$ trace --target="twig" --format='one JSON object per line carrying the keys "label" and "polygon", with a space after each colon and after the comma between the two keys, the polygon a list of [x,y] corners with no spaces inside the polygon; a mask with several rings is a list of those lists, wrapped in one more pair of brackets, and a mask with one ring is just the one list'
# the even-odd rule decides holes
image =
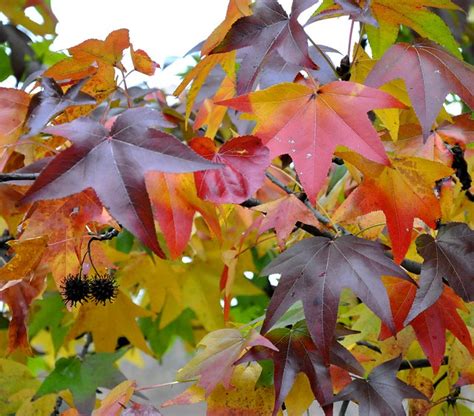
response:
{"label": "twig", "polygon": [[356,345],[363,346],[364,346],[376,352],[381,354],[382,353],[381,349],[377,346],[367,341],[361,340],[356,342]]}
{"label": "twig", "polygon": [[346,414],[347,409],[350,402],[348,400],[344,400],[346,401],[343,401],[339,412],[339,416],[345,416]]}
{"label": "twig", "polygon": [[39,175],[38,173],[0,173],[0,182],[17,181],[15,180],[24,181],[31,180],[35,180]]}
{"label": "twig", "polygon": [[[403,360],[400,365],[399,370],[406,370],[413,369],[426,368],[431,367],[431,364],[428,359],[424,358],[425,359]],[[440,365],[444,365],[448,364],[448,360],[449,360],[447,356],[445,356],[442,361]]]}

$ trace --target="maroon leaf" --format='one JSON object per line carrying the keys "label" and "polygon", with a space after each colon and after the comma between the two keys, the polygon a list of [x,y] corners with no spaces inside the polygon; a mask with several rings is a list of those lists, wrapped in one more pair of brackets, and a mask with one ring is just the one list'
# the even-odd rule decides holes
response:
{"label": "maroon leaf", "polygon": [[83,79],[73,86],[64,94],[60,86],[56,83],[54,79],[45,77],[42,81],[43,90],[32,98],[29,108],[29,116],[27,121],[27,125],[30,129],[25,138],[33,136],[39,133],[45,127],[49,120],[58,115],[67,108],[71,106],[95,104],[97,100],[80,90],[88,79]]}
{"label": "maroon leaf", "polygon": [[425,41],[413,45],[404,43],[399,43],[391,47],[376,64],[366,79],[365,84],[372,87],[378,87],[394,79],[400,78],[405,81],[411,102],[422,127],[424,137],[427,137],[448,93],[453,92],[459,95],[470,107],[474,109],[474,70],[472,66],[454,57],[441,47],[430,41]]}
{"label": "maroon leaf", "polygon": [[403,382],[396,377],[401,361],[401,357],[397,357],[374,368],[367,379],[355,379],[345,389],[335,396],[334,401],[349,400],[357,401],[359,405],[359,414],[369,416],[405,416],[402,400],[406,398],[420,399],[427,400],[425,396],[415,388],[408,385]]}
{"label": "maroon leaf", "polygon": [[261,273],[265,275],[280,273],[281,278],[269,305],[262,329],[263,333],[268,331],[291,305],[301,299],[311,336],[325,358],[328,358],[334,335],[340,294],[343,288],[349,288],[394,332],[394,326],[388,296],[381,279],[382,274],[410,280],[407,274],[391,260],[385,256],[381,244],[350,236],[344,236],[334,240],[324,237],[316,237],[304,240],[296,244],[272,261]]}
{"label": "maroon leaf", "polygon": [[443,279],[447,280],[452,288],[464,301],[469,302],[474,300],[474,232],[464,223],[451,223],[440,228],[436,239],[427,234],[420,235],[416,240],[417,250],[424,259],[420,277],[420,286],[417,291],[414,303],[405,322],[409,322],[436,302],[439,298],[443,290]]}
{"label": "maroon leaf", "polygon": [[307,35],[297,20],[301,7],[296,7],[297,13],[292,13],[290,17],[276,0],[258,0],[253,7],[253,15],[240,18],[233,25],[223,40],[211,53],[217,53],[226,52],[238,49],[247,48],[239,71],[237,83],[237,94],[244,94],[252,90],[267,60],[274,54],[279,54],[284,60],[301,68],[319,69],[309,56]]}
{"label": "maroon leaf", "polygon": [[190,143],[191,148],[205,158],[214,162],[224,164],[223,169],[198,172],[194,174],[196,182],[197,191],[200,198],[217,203],[234,203],[238,204],[251,197],[262,186],[265,176],[265,171],[270,163],[269,151],[261,142],[259,138],[252,136],[240,136],[232,139],[217,149],[211,139],[203,137],[193,139]]}
{"label": "maroon leaf", "polygon": [[[309,335],[307,328],[302,320],[290,328],[277,328],[264,335],[277,347],[278,351],[265,347],[260,346],[254,347],[241,358],[236,363],[269,359],[273,360],[274,368],[275,401],[273,416],[277,415],[296,378],[298,373],[303,372],[307,376],[316,399],[323,407],[326,414],[332,414],[333,389],[329,369],[329,365],[325,364],[324,359]],[[363,370],[352,354],[333,339],[331,346],[330,363],[356,374],[362,374]]]}
{"label": "maroon leaf", "polygon": [[73,142],[72,146],[55,157],[43,170],[23,199],[24,203],[37,200],[61,198],[88,188],[93,188],[104,205],[117,220],[160,256],[164,255],[157,241],[152,212],[145,182],[145,174],[149,171],[157,171],[173,173],[219,168],[220,166],[207,161],[199,156],[173,136],[156,129],[151,128],[165,123],[159,113],[150,109],[137,108],[126,111],[116,119],[110,132],[98,122],[82,118],[69,123],[47,128],[46,133],[64,136]]}

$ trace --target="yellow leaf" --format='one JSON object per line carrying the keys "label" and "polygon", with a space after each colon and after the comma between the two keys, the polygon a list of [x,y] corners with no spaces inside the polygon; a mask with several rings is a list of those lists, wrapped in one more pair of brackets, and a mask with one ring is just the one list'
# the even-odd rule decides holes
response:
{"label": "yellow leaf", "polygon": [[0,359],[0,415],[8,415],[16,412],[24,402],[29,400],[41,383],[35,378],[33,376],[30,370],[24,365],[14,361],[6,359]]}
{"label": "yellow leaf", "polygon": [[[57,394],[49,394],[33,401],[29,400],[24,401],[23,403],[16,413],[16,416],[49,416],[52,414],[56,404]],[[32,396],[35,392],[35,390],[32,390]]]}
{"label": "yellow leaf", "polygon": [[294,383],[288,395],[285,400],[285,403],[288,414],[288,416],[300,416],[307,410],[314,400],[314,395],[311,389],[307,376],[303,373],[299,373],[296,378]]}
{"label": "yellow leaf", "polygon": [[184,265],[162,260],[155,256],[151,256],[145,253],[132,253],[122,269],[121,267],[118,274],[120,279],[121,287],[130,288],[137,284],[142,288],[146,288],[150,303],[151,312],[158,313],[162,312],[160,323],[160,327],[164,327],[179,316],[183,309],[182,292],[180,284],[184,269]]}
{"label": "yellow leaf", "polygon": [[119,290],[117,298],[112,302],[105,305],[89,303],[82,305],[75,323],[68,335],[68,339],[73,339],[81,334],[85,332],[91,332],[96,352],[114,352],[118,340],[122,336],[126,337],[132,345],[151,355],[154,355],[147,345],[142,333],[137,325],[136,318],[151,316],[152,313],[134,304],[126,294]]}
{"label": "yellow leaf", "polygon": [[230,52],[220,53],[206,56],[187,74],[181,83],[176,89],[173,94],[177,96],[181,94],[189,83],[193,81],[192,85],[188,93],[186,103],[186,126],[188,121],[193,105],[198,93],[210,72],[216,65],[220,65],[228,75],[232,77],[232,74],[235,70],[235,51]]}

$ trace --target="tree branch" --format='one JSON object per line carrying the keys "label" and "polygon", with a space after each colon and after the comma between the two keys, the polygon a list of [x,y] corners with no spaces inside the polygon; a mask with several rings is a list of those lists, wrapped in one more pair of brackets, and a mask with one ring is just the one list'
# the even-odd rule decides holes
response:
{"label": "tree branch", "polygon": [[35,180],[39,175],[38,173],[17,173],[11,172],[13,173],[0,173],[0,182],[19,181]]}

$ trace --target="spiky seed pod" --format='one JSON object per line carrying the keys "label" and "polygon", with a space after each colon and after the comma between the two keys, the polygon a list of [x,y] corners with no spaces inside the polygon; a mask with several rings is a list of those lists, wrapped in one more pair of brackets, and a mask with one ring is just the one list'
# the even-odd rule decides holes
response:
{"label": "spiky seed pod", "polygon": [[90,292],[89,282],[86,277],[80,274],[68,274],[68,276],[64,278],[62,283],[60,287],[62,297],[66,305],[69,305],[73,307],[78,303],[82,304],[85,300],[86,302],[89,298]]}
{"label": "spiky seed pod", "polygon": [[91,279],[89,283],[90,289],[90,297],[94,300],[96,304],[101,303],[105,305],[107,301],[111,302],[117,297],[118,291],[118,286],[116,282],[114,277],[110,274],[106,273],[107,274],[97,274]]}

